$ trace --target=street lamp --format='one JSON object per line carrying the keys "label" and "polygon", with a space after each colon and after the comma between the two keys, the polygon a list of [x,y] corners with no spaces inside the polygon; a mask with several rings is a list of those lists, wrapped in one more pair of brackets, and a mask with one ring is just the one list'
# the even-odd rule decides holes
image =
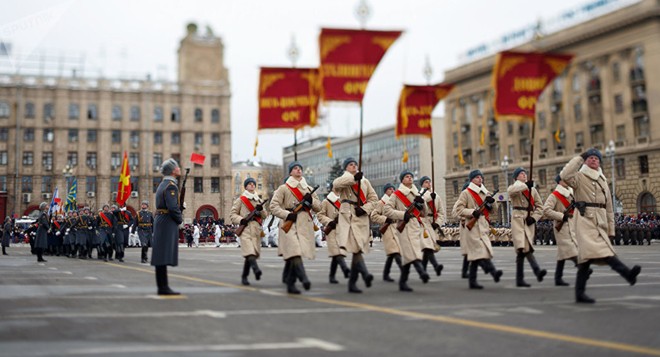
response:
{"label": "street lamp", "polygon": [[368,20],[371,18],[371,9],[369,5],[366,0],[360,0],[360,1],[356,8],[355,9],[355,15],[359,22],[362,29],[364,29]]}
{"label": "street lamp", "polygon": [[610,140],[607,147],[605,151],[606,153],[606,157],[609,157],[611,161],[611,166],[612,174],[611,172],[612,190],[612,203],[615,214],[617,210],[617,204],[615,192],[615,187],[616,189],[615,182],[615,144],[613,140]]}
{"label": "street lamp", "polygon": [[[508,174],[509,160],[507,155],[505,155],[502,160],[500,166],[503,171],[505,178],[506,187],[508,188],[509,184],[509,178]],[[507,209],[507,213],[506,222],[508,226],[510,224],[511,208],[508,201],[508,195],[507,198],[506,205]]]}
{"label": "street lamp", "polygon": [[292,67],[296,68],[296,63],[300,55],[300,51],[299,48],[296,43],[295,36],[292,35],[291,40],[290,46],[287,50],[287,56],[290,61],[291,61],[292,65]]}

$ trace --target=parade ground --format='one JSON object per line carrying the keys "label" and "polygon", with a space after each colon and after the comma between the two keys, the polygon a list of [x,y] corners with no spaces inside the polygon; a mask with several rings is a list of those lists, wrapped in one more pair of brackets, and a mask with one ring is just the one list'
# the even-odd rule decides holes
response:
{"label": "parade ground", "polygon": [[[526,279],[532,288],[515,288],[515,255],[512,247],[496,247],[494,264],[505,273],[498,285],[480,270],[479,279],[485,290],[469,290],[467,280],[460,278],[462,258],[458,247],[444,247],[436,256],[445,267],[443,274],[424,285],[413,271],[409,283],[414,293],[399,292],[397,283],[382,282],[382,272],[385,256],[380,242],[376,242],[366,258],[368,268],[375,277],[373,287],[366,289],[361,279],[359,285],[364,294],[349,294],[343,274],[337,273],[338,285],[328,284],[329,261],[325,248],[317,249],[317,260],[304,262],[313,287],[299,296],[287,295],[281,280],[283,263],[275,248],[263,248],[259,264],[264,273],[259,282],[250,274],[250,286],[239,285],[243,263],[239,247],[180,248],[179,267],[169,269],[170,286],[185,295],[172,298],[157,297],[153,267],[140,263],[140,249],[127,248],[125,263],[46,257],[48,263],[38,263],[27,247],[12,246],[0,260],[0,356],[58,356],[62,355],[107,356],[242,356],[246,355],[297,356],[610,356],[660,355],[660,244],[616,247],[622,261],[630,266],[638,263],[643,268],[636,285],[632,287],[608,267],[595,266],[586,293],[598,301],[595,305],[574,304],[575,267],[567,262],[565,276],[571,287],[554,287],[556,246],[537,246],[536,259],[549,272],[542,283],[538,283],[526,264]],[[392,278],[398,279],[398,269],[394,266]]]}

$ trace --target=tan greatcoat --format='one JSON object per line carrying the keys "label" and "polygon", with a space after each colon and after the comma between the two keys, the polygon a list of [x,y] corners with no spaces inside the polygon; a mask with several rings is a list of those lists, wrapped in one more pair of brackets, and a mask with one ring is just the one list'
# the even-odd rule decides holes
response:
{"label": "tan greatcoat", "polygon": [[[315,248],[314,223],[310,212],[304,210],[298,213],[296,221],[287,234],[281,228],[285,221],[288,214],[298,205],[299,201],[287,186],[298,187],[303,195],[314,190],[306,182],[304,178],[300,181],[298,181],[292,177],[288,177],[285,185],[282,185],[275,191],[271,200],[270,209],[271,213],[280,219],[279,241],[278,252],[286,260],[293,257],[300,256],[309,259],[315,259]],[[313,199],[312,210],[317,212],[322,208],[317,195],[313,194]]]}
{"label": "tan greatcoat", "polygon": [[[401,250],[397,235],[395,234],[396,226],[396,221],[390,225],[382,237],[383,244],[386,255],[390,256],[389,255],[397,253],[400,254]],[[370,216],[372,222],[378,224],[382,227],[386,222],[387,217],[384,214],[384,207],[389,200],[391,196],[384,195],[377,203],[376,208],[372,212]]]}
{"label": "tan greatcoat", "polygon": [[[395,228],[395,234],[400,245],[402,260],[404,265],[411,263],[416,260],[422,260],[422,255],[421,240],[424,239],[424,228],[417,218],[412,218],[405,226],[404,230],[400,232]],[[405,212],[408,207],[393,193],[384,207],[384,212],[385,216],[397,221],[403,221]],[[414,199],[419,193],[416,187],[413,184],[410,189],[401,183],[398,189],[412,204]],[[424,207],[420,213],[420,218],[426,213]],[[393,225],[399,225],[396,221]]]}
{"label": "tan greatcoat", "polygon": [[[261,238],[263,231],[262,226],[257,221],[253,219],[248,224],[240,236],[240,243],[242,256],[245,257],[250,255],[254,255],[258,258],[260,256]],[[242,219],[246,218],[251,213],[240,198],[235,200],[230,213],[230,219],[233,224],[238,225]],[[253,206],[254,207],[261,203],[257,194],[250,194],[247,190],[241,195],[248,198]],[[261,219],[265,219],[267,215],[266,209],[262,210],[260,215]]]}
{"label": "tan greatcoat", "polygon": [[423,197],[426,203],[427,212],[422,219],[425,228],[428,233],[430,239],[422,239],[422,249],[428,249],[439,250],[439,246],[436,245],[436,241],[441,239],[436,230],[433,230],[432,223],[436,223],[441,226],[444,224],[444,207],[438,194],[435,200],[433,200],[437,213],[437,217],[434,221],[433,214],[429,203],[432,201],[431,192],[426,191]]}
{"label": "tan greatcoat", "polygon": [[[470,231],[465,225],[473,216],[474,210],[479,206],[468,190],[470,189],[477,193],[483,201],[490,194],[484,185],[480,187],[471,182],[467,189],[462,191],[452,210],[452,215],[461,220],[460,227],[461,250],[464,255],[467,255],[468,261],[472,261],[482,259],[493,259],[493,252],[491,242],[489,238],[490,230],[490,224],[483,213],[479,218],[476,223]],[[497,202],[494,202],[492,211],[497,211]]]}
{"label": "tan greatcoat", "polygon": [[573,188],[576,202],[581,202],[605,204],[607,208],[586,207],[584,217],[576,210],[575,216],[576,234],[578,245],[578,262],[582,263],[588,260],[616,256],[609,237],[615,235],[614,217],[611,196],[607,182],[601,170],[597,171],[583,165],[584,161],[581,156],[577,156],[570,160],[561,172],[560,177]]}
{"label": "tan greatcoat", "polygon": [[[333,204],[340,199],[334,192],[330,192],[326,198],[321,204],[321,209],[317,216],[320,223],[325,227],[339,216],[339,209]],[[326,240],[328,251],[328,257],[341,256],[346,256],[346,251],[340,248],[336,238],[337,229],[335,228],[326,236]]]}
{"label": "tan greatcoat", "polygon": [[340,198],[341,202],[339,220],[337,228],[337,240],[340,247],[345,247],[348,252],[353,253],[368,253],[370,237],[370,225],[369,216],[377,204],[378,196],[367,178],[362,178],[360,182],[360,189],[366,199],[366,203],[361,207],[367,213],[360,217],[356,216],[354,205],[345,201],[357,202],[357,196],[352,187],[355,183],[354,176],[346,170],[343,175],[337,178],[333,182],[333,189]]}
{"label": "tan greatcoat", "polygon": [[[562,260],[577,257],[578,253],[578,249],[575,231],[575,217],[571,218],[564,223],[561,230],[557,232],[556,224],[562,221],[565,209],[564,204],[553,194],[549,195],[543,207],[544,216],[549,219],[554,220],[553,225],[553,230],[558,249],[557,260]],[[554,191],[565,197],[569,203],[574,200],[571,187],[565,188],[559,184]]]}
{"label": "tan greatcoat", "polygon": [[[531,225],[527,225],[525,221],[528,214],[527,210],[513,208],[511,220],[511,235],[515,250],[521,249],[526,253],[534,250],[533,246],[536,224]],[[530,204],[527,199],[522,193],[529,189],[524,182],[517,180],[509,186],[507,190],[512,207],[528,207]],[[532,195],[534,202],[534,207],[530,215],[537,221],[543,216],[543,202],[537,190],[532,187]]]}

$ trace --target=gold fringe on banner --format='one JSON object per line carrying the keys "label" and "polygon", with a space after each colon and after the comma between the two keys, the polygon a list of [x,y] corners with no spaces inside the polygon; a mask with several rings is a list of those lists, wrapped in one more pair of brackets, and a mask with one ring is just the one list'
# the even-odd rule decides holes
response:
{"label": "gold fringe on banner", "polygon": [[325,145],[327,149],[327,154],[328,158],[332,158],[333,156],[332,146],[331,142],[331,138],[329,137],[328,137],[326,145]]}
{"label": "gold fringe on banner", "polygon": [[257,153],[258,141],[258,134],[255,140],[253,153],[253,157],[256,157]]}
{"label": "gold fringe on banner", "polygon": [[403,163],[407,163],[409,158],[409,155],[407,149],[406,138],[403,138],[403,152],[402,161]]}

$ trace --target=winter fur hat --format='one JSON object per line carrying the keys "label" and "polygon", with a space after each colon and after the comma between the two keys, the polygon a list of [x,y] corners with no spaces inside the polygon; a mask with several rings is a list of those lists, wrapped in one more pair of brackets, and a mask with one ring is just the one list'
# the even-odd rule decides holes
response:
{"label": "winter fur hat", "polygon": [[288,173],[290,174],[294,167],[299,167],[302,171],[303,167],[298,161],[292,161],[288,166]]}
{"label": "winter fur hat", "polygon": [[357,162],[354,158],[350,157],[347,157],[343,162],[342,167],[345,171],[347,167],[350,163],[354,163],[357,164]]}
{"label": "winter fur hat", "polygon": [[523,172],[527,173],[527,169],[526,171],[523,167],[517,167],[513,172],[513,180],[517,180],[518,175]]}
{"label": "winter fur hat", "polygon": [[411,171],[407,170],[403,170],[400,174],[399,176],[401,183],[403,180],[403,178],[407,175],[411,175],[414,179],[414,175]]}
{"label": "winter fur hat", "polygon": [[476,169],[477,170],[474,170],[469,173],[468,180],[471,182],[475,177],[480,176],[481,176],[483,181],[484,177],[483,174],[480,170]]}
{"label": "winter fur hat", "polygon": [[249,183],[253,183],[256,187],[256,180],[254,178],[250,177],[248,177],[244,182],[243,184],[244,188],[247,188],[247,186]]}
{"label": "winter fur hat", "polygon": [[167,176],[171,176],[173,172],[180,165],[173,158],[169,158],[169,159],[163,162],[160,170],[163,175]]}

